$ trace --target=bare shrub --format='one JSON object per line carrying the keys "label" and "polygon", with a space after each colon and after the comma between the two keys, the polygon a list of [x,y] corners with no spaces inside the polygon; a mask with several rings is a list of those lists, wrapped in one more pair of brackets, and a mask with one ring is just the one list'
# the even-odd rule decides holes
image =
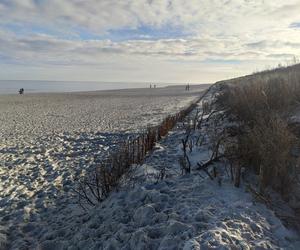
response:
{"label": "bare shrub", "polygon": [[285,81],[285,79],[281,77],[275,77],[277,78],[272,78],[267,81],[264,85],[264,90],[268,105],[273,110],[281,110],[285,108],[293,102],[293,98],[294,98],[290,88],[291,87],[288,81]]}
{"label": "bare shrub", "polygon": [[211,154],[210,158],[206,161],[205,162],[201,162],[201,161],[197,163],[198,168],[197,166],[196,170],[204,171],[209,177],[212,180],[217,177],[217,170],[215,166],[213,168],[213,173],[211,174],[208,169],[211,166],[218,162],[223,158],[224,158],[224,154],[221,149],[222,142],[224,139],[224,131],[222,131],[217,133],[213,136],[210,136],[211,142]]}
{"label": "bare shrub", "polygon": [[179,164],[181,168],[182,174],[189,174],[191,171],[191,164],[188,156],[186,155],[184,156],[180,156],[178,160],[179,162]]}
{"label": "bare shrub", "polygon": [[254,126],[245,136],[244,140],[239,140],[248,145],[242,147],[248,147],[249,153],[256,161],[251,160],[252,164],[257,163],[256,167],[259,171],[261,190],[262,192],[268,185],[272,186],[283,194],[288,190],[291,177],[291,169],[294,163],[291,154],[291,149],[293,145],[294,137],[288,129],[286,123],[276,115],[272,115],[267,118],[262,118],[258,119]]}
{"label": "bare shrub", "polygon": [[192,126],[193,130],[196,130],[197,126],[198,128],[199,120],[199,116],[201,121],[203,116],[203,111],[200,115],[200,110],[198,109],[197,108],[194,116],[192,120]]}
{"label": "bare shrub", "polygon": [[[79,199],[79,203],[85,210],[87,206],[93,206],[107,198],[111,192],[118,190],[123,183],[131,182],[128,179],[132,179],[133,171],[132,165],[136,165],[142,163],[147,153],[153,149],[156,142],[164,136],[175,126],[177,122],[181,121],[196,107],[196,103],[202,99],[203,95],[186,108],[178,112],[177,114],[168,116],[158,126],[150,127],[143,133],[133,138],[128,139],[119,145],[119,149],[115,152],[111,154],[85,176],[77,180],[77,188],[73,190],[78,194]],[[186,153],[187,145],[191,152],[194,146],[189,144],[189,138],[192,128],[189,124],[186,128],[186,137],[183,142],[184,146],[184,156],[185,162],[183,163],[185,172],[189,173],[191,169],[191,164]],[[166,176],[166,172],[164,167],[157,176],[157,180],[163,180]]]}
{"label": "bare shrub", "polygon": [[194,144],[193,141],[192,137],[188,142],[189,152],[192,153]]}
{"label": "bare shrub", "polygon": [[220,106],[227,108],[230,114],[232,114],[240,120],[248,123],[253,121],[260,110],[269,109],[266,97],[262,85],[259,83],[251,85],[249,84],[241,85],[237,85],[231,86],[225,89],[219,97],[218,102],[222,104]]}
{"label": "bare shrub", "polygon": [[165,166],[161,166],[163,167],[160,167],[159,172],[155,175],[156,183],[160,182],[158,181],[162,181],[166,178],[167,174],[166,172],[166,168]]}
{"label": "bare shrub", "polygon": [[268,110],[279,112],[286,110],[288,106],[299,103],[300,97],[300,65],[295,65],[294,67],[290,67],[286,69],[277,69],[272,71],[236,79],[220,84],[221,89],[221,93],[218,97],[218,103],[239,119],[245,122],[253,121],[258,113]]}
{"label": "bare shrub", "polygon": [[205,99],[202,103],[202,109],[204,114],[209,114],[211,112],[212,108],[212,106],[210,102],[206,100]]}
{"label": "bare shrub", "polygon": [[288,128],[287,124],[281,117],[282,112],[292,105],[297,102],[298,93],[292,93],[293,89],[299,91],[299,82],[296,83],[297,76],[293,74],[295,79],[290,76],[274,74],[272,75],[257,75],[250,78],[244,78],[245,82],[233,83],[223,87],[222,94],[218,97],[219,108],[222,104],[231,116],[235,117],[239,125],[238,132],[230,140],[225,143],[225,153],[228,157],[231,163],[236,186],[239,186],[240,172],[242,167],[251,167],[260,177],[260,190],[262,193],[267,186],[272,186],[283,194],[288,192],[291,181],[291,171],[295,164],[290,152],[294,142],[294,137]]}
{"label": "bare shrub", "polygon": [[225,154],[229,160],[232,166],[235,184],[237,186],[239,185],[241,168],[244,167],[251,168],[255,173],[259,175],[260,181],[260,191],[263,192],[267,186],[272,186],[283,194],[289,190],[289,185],[291,181],[293,171],[291,171],[294,165],[294,159],[291,155],[291,151],[294,141],[294,137],[287,127],[287,125],[281,118],[274,114],[263,117],[257,118],[253,127],[249,127],[245,130],[238,134],[233,139],[225,141]]}
{"label": "bare shrub", "polygon": [[182,171],[182,173],[184,173],[186,174],[191,172],[191,164],[189,158],[187,154],[187,147],[191,148],[190,149],[190,153],[192,150],[192,146],[190,146],[190,137],[192,130],[190,126],[188,125],[186,125],[185,128],[185,137],[181,140],[182,144],[182,146],[183,156],[179,158],[179,163],[181,167]]}

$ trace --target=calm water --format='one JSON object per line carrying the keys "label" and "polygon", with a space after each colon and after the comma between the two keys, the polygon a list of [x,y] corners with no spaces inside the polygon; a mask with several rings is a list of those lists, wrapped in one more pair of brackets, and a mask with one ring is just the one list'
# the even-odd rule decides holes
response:
{"label": "calm water", "polygon": [[[0,94],[17,94],[20,88],[24,88],[26,93],[52,92],[65,92],[84,91],[107,90],[119,89],[134,88],[148,88],[150,85],[150,83],[116,83],[94,82],[77,82],[71,81],[73,82],[63,81],[34,81],[8,80],[10,81],[4,80],[0,80]],[[157,87],[164,87],[170,84],[157,84]]]}

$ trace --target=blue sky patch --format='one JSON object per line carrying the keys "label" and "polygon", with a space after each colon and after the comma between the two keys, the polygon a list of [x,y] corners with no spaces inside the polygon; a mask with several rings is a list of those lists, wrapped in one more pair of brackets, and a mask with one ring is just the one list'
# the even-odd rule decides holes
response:
{"label": "blue sky patch", "polygon": [[295,23],[291,23],[289,27],[290,28],[299,28],[300,30],[300,22],[293,22]]}
{"label": "blue sky patch", "polygon": [[146,40],[171,39],[182,38],[191,35],[179,27],[175,27],[167,25],[161,27],[141,26],[135,29],[124,28],[122,29],[115,30],[111,30],[107,32],[107,35],[101,37],[104,39],[109,39],[113,41],[137,40]]}
{"label": "blue sky patch", "polygon": [[31,35],[33,34],[37,35],[38,34],[45,34],[50,36],[54,36],[62,38],[66,38],[70,36],[65,33],[61,32],[63,31],[59,31],[46,27],[39,26],[37,25],[30,24],[12,23],[8,23],[10,24],[6,24],[0,25],[0,28],[3,28],[4,30],[8,30],[15,33],[16,35],[25,36]]}
{"label": "blue sky patch", "polygon": [[35,34],[46,34],[52,36],[73,40],[99,40],[108,39],[116,42],[120,41],[133,40],[147,40],[170,39],[182,38],[192,35],[181,28],[169,25],[165,25],[161,27],[147,26],[140,26],[137,28],[123,28],[114,30],[110,30],[103,34],[98,34],[87,29],[79,27],[74,28],[74,27],[67,32],[66,33],[61,30],[55,30],[48,27],[29,24],[13,23],[6,24],[0,25],[0,27],[13,32],[18,35],[25,36]]}

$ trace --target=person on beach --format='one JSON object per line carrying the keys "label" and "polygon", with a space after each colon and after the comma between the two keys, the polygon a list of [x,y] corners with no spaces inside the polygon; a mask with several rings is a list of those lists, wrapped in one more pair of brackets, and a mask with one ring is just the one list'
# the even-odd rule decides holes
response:
{"label": "person on beach", "polygon": [[21,88],[19,91],[20,96],[21,95],[24,94],[24,88]]}

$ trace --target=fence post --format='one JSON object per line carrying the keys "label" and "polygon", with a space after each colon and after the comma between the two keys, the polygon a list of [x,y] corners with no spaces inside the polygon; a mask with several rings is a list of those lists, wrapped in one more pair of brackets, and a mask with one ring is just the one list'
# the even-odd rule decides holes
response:
{"label": "fence post", "polygon": [[132,138],[131,142],[132,152],[132,162],[134,165],[134,158],[135,152],[134,141]]}

